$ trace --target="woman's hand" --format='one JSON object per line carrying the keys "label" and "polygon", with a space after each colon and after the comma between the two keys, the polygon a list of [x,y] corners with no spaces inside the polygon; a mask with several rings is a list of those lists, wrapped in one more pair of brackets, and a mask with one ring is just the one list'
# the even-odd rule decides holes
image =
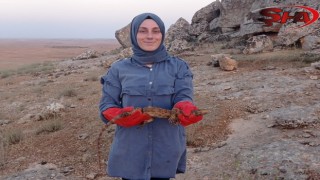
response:
{"label": "woman's hand", "polygon": [[175,104],[174,108],[179,109],[181,113],[178,114],[178,117],[182,126],[188,126],[188,125],[196,123],[203,119],[203,115],[200,115],[196,116],[193,112],[198,109],[194,104],[188,101],[182,101]]}
{"label": "woman's hand", "polygon": [[120,126],[126,127],[130,127],[142,124],[143,122],[148,120],[152,117],[147,114],[142,113],[142,110],[140,109],[134,109],[134,107],[126,107],[124,108],[109,108],[102,113],[106,119]]}

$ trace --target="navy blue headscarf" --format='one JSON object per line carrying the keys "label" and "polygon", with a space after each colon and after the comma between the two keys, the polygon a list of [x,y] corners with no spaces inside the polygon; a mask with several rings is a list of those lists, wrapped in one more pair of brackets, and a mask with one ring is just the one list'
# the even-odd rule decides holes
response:
{"label": "navy blue headscarf", "polygon": [[[151,63],[160,62],[167,59],[168,55],[167,51],[163,43],[164,42],[165,34],[165,26],[163,22],[157,15],[150,13],[144,13],[137,16],[132,20],[131,25],[131,29],[130,33],[132,46],[133,54],[132,58],[137,61],[143,64],[147,64]],[[137,41],[137,36],[138,30],[140,26],[145,19],[151,19],[155,21],[158,25],[162,34],[162,39],[160,45],[156,50],[152,51],[145,51],[140,48]]]}

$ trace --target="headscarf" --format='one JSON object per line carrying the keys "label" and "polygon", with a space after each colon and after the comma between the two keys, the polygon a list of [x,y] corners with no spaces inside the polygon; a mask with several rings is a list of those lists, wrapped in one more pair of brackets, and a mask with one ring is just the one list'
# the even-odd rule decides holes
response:
{"label": "headscarf", "polygon": [[[167,59],[168,55],[167,51],[163,43],[164,42],[165,34],[165,26],[162,20],[156,15],[152,13],[144,13],[137,16],[132,20],[131,25],[131,29],[130,34],[132,46],[133,54],[132,58],[140,63],[144,64],[148,64],[163,61]],[[152,51],[145,51],[140,48],[137,41],[137,36],[138,30],[140,26],[145,19],[151,19],[155,21],[158,25],[162,34],[162,39],[160,45],[156,50]]]}

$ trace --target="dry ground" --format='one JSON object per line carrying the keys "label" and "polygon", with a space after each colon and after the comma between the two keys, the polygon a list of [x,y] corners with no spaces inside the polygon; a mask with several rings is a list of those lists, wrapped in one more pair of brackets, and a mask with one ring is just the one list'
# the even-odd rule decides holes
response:
{"label": "dry ground", "polygon": [[[82,179],[91,173],[99,173],[96,143],[98,135],[103,124],[98,118],[98,104],[101,93],[101,88],[98,77],[105,73],[106,69],[100,66],[85,66],[90,62],[107,60],[106,56],[96,60],[86,60],[77,62],[71,61],[61,61],[59,66],[61,70],[61,64],[66,64],[64,73],[68,71],[68,67],[72,66],[71,73],[60,75],[55,71],[57,64],[48,72],[14,75],[0,79],[0,110],[0,120],[11,120],[9,124],[0,127],[4,140],[8,133],[20,134],[22,138],[20,142],[10,145],[5,145],[0,155],[0,175],[8,175],[24,170],[32,163],[52,163],[63,169],[70,179]],[[306,74],[302,69],[310,65],[290,59],[283,59],[277,52],[244,57],[240,55],[235,55],[239,60],[239,67],[237,71],[225,72],[207,65],[210,60],[210,55],[215,54],[217,50],[212,47],[198,49],[195,55],[182,56],[190,65],[194,74],[195,96],[195,103],[202,108],[206,108],[211,111],[202,122],[187,128],[188,134],[188,145],[191,151],[201,151],[205,148],[212,150],[219,144],[223,144],[234,131],[229,124],[236,120],[248,118],[253,110],[248,108],[250,96],[259,97],[264,95],[255,95],[255,87],[250,86],[255,82],[260,83],[259,77],[260,73],[266,83],[270,83],[278,79],[268,79],[267,76],[278,76],[282,78],[289,77],[310,80],[310,74]],[[36,114],[55,101],[64,105],[66,109],[58,116],[53,117],[47,120],[18,123],[28,114]],[[208,169],[208,164],[202,163],[202,167],[195,169],[197,160],[188,159],[189,173],[183,176],[178,176],[177,179],[202,179],[216,177],[208,175],[208,172],[201,172],[201,168]],[[55,122],[62,126],[56,131],[38,134],[39,130],[50,122]],[[103,146],[104,155],[108,154],[108,147],[112,140],[113,131],[111,127],[105,134]],[[316,88],[311,90],[311,95],[306,96],[301,104],[307,105],[317,99],[319,93]],[[260,129],[261,125],[241,127],[241,123],[236,127],[245,129],[236,136],[250,133],[251,131],[246,132],[246,127]],[[238,90],[248,91],[247,98],[236,97]],[[276,103],[288,100],[295,101],[297,97],[288,95],[282,100],[277,98]],[[213,167],[212,171],[220,171],[227,167]],[[298,52],[290,50],[283,54],[293,54]],[[220,179],[228,179],[231,173],[225,172],[229,175]],[[236,171],[236,168],[232,168],[228,171]],[[192,152],[190,158],[196,157]],[[270,68],[276,67],[272,70],[264,70]],[[278,58],[269,58],[273,56]]]}
{"label": "dry ground", "polygon": [[101,53],[114,48],[119,47],[119,45],[116,40],[108,39],[82,39],[84,40],[76,39],[54,39],[50,40],[42,39],[0,39],[0,70],[15,69],[30,64],[43,62],[50,61],[55,61],[74,57],[85,51],[89,49],[93,49]]}

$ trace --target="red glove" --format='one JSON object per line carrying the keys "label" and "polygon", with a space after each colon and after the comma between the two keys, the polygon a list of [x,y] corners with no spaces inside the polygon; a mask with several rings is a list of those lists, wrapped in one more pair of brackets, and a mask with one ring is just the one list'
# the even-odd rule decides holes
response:
{"label": "red glove", "polygon": [[203,119],[203,115],[196,116],[193,112],[193,111],[199,109],[192,103],[188,101],[182,101],[177,103],[176,103],[174,107],[175,108],[179,109],[182,112],[178,115],[179,121],[180,119],[180,124],[184,126],[187,126],[194,123],[198,122]]}
{"label": "red glove", "polygon": [[131,106],[132,107],[118,108],[109,108],[102,113],[107,120],[111,121],[111,120],[116,124],[120,126],[126,127],[130,127],[134,126],[139,125],[143,122],[148,120],[152,117],[147,114],[142,113],[141,109],[135,109]]}

